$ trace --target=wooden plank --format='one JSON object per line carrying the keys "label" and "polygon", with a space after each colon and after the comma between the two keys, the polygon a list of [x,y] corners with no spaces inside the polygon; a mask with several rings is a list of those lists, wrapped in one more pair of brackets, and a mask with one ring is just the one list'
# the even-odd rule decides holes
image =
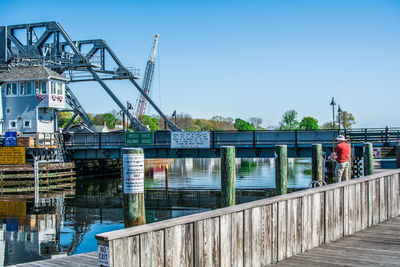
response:
{"label": "wooden plank", "polygon": [[328,191],[326,192],[325,193],[325,218],[324,241],[325,243],[329,243],[334,240],[334,198],[333,191]]}
{"label": "wooden plank", "polygon": [[220,247],[221,253],[221,266],[231,266],[232,264],[231,259],[232,261],[232,242],[233,244],[232,235],[232,221],[231,214],[227,214],[220,217],[220,229],[221,249]]}
{"label": "wooden plank", "polygon": [[271,220],[272,214],[272,209],[271,205],[269,205],[262,208],[262,218],[261,222],[263,231],[262,246],[262,263],[264,266],[271,263],[272,261],[272,218]]}
{"label": "wooden plank", "polygon": [[376,196],[375,195],[375,182],[373,181],[369,181],[367,182],[368,184],[368,227],[370,227],[373,225],[374,215],[374,204],[375,200],[374,200]]}
{"label": "wooden plank", "polygon": [[380,217],[380,183],[379,179],[378,179],[374,181],[375,187],[375,195],[373,207],[374,209],[373,213],[374,213],[373,223],[374,225],[378,223],[379,223]]}
{"label": "wooden plank", "polygon": [[379,196],[379,204],[380,208],[379,215],[379,222],[382,222],[386,220],[387,218],[387,208],[388,186],[387,180],[388,176],[379,179],[379,191],[380,189]]}
{"label": "wooden plank", "polygon": [[309,248],[317,247],[320,243],[320,237],[321,219],[320,221],[321,215],[321,199],[320,194],[315,194],[311,196],[311,211],[310,209],[311,217],[311,229],[312,227],[311,236],[311,247]]}
{"label": "wooden plank", "polygon": [[343,235],[343,188],[337,188],[339,189],[334,189],[334,240],[336,240],[342,237]]}
{"label": "wooden plank", "polygon": [[[140,235],[140,241],[141,263],[142,266],[164,266],[164,230],[159,231],[151,232]],[[174,244],[170,243],[176,240],[168,240],[168,244]],[[129,264],[125,262],[123,266],[127,266]],[[124,253],[124,258],[129,258],[125,256],[128,255]]]}
{"label": "wooden plank", "polygon": [[346,188],[348,188],[348,223],[347,228],[348,226],[348,230],[347,234],[350,235],[354,233],[355,231],[356,218],[355,214],[356,206],[355,208],[356,202],[356,194],[355,185],[350,185]]}
{"label": "wooden plank", "polygon": [[287,240],[287,201],[283,201],[278,203],[278,241],[277,245],[278,249],[278,261],[280,261],[286,258]]}
{"label": "wooden plank", "polygon": [[[180,242],[182,238],[182,233],[183,229],[182,225],[179,225],[165,229],[165,265],[169,267],[177,266],[181,266],[181,260],[180,255],[183,248],[184,250],[183,244]],[[147,265],[150,266],[152,265]]]}
{"label": "wooden plank", "polygon": [[272,235],[272,244],[271,248],[272,252],[272,262],[277,262],[278,258],[278,234],[278,230],[277,226],[278,222],[278,216],[277,203],[273,203],[271,206],[272,212],[271,218],[272,226],[271,225],[272,232],[271,237]]}
{"label": "wooden plank", "polygon": [[319,245],[323,244],[324,242],[325,222],[324,217],[325,219],[325,193],[318,193],[320,200],[320,207],[319,228]]}
{"label": "wooden plank", "polygon": [[204,257],[203,266],[216,266],[220,264],[220,254],[219,247],[220,249],[219,236],[219,217],[215,217],[217,218],[212,218],[204,220],[204,226],[203,230],[204,236],[204,249],[203,253]]}
{"label": "wooden plank", "polygon": [[311,196],[304,196],[302,199],[302,252],[309,250],[312,246],[312,220],[311,213],[312,215],[311,204]]}
{"label": "wooden plank", "polygon": [[349,229],[348,227],[349,223],[349,186],[345,186],[344,188],[343,186],[343,234],[344,236],[348,235]]}
{"label": "wooden plank", "polygon": [[253,208],[251,211],[251,242],[252,240],[251,247],[251,258],[252,266],[262,266],[261,262],[262,262],[262,226],[261,222],[262,212],[260,207],[256,207],[258,208]]}
{"label": "wooden plank", "polygon": [[365,229],[368,225],[368,220],[369,212],[368,214],[369,209],[368,202],[369,197],[368,192],[368,182],[364,182],[360,184],[361,186],[361,229]]}
{"label": "wooden plank", "polygon": [[252,259],[251,255],[252,249],[252,239],[251,241],[252,236],[251,233],[252,231],[251,226],[252,228],[251,217],[251,210],[245,210],[243,214],[244,214],[244,245],[243,262],[244,266],[252,266]]}
{"label": "wooden plank", "polygon": [[296,222],[295,218],[297,209],[295,201],[297,200],[295,199],[291,200],[287,200],[287,239],[286,246],[287,244],[286,251],[286,255],[287,257],[291,257],[294,253],[293,254],[294,247],[296,243],[295,239],[296,237],[296,231],[297,227],[296,226]]}
{"label": "wooden plank", "polygon": [[362,204],[361,197],[361,184],[356,184],[355,187],[355,231],[360,231],[361,229],[362,222],[361,217],[362,216],[361,213]]}
{"label": "wooden plank", "polygon": [[[128,259],[129,264],[126,266],[140,266],[140,251],[139,247],[140,243],[140,236],[138,235],[134,236],[132,236],[128,238],[128,247],[127,251]],[[163,246],[164,248],[164,243]]]}
{"label": "wooden plank", "polygon": [[297,254],[301,253],[302,249],[302,237],[303,239],[302,232],[303,232],[302,227],[303,226],[302,221],[302,200],[301,198],[297,198],[297,209],[296,214],[297,212],[296,222],[297,226],[296,233],[296,244],[294,252]]}
{"label": "wooden plank", "polygon": [[205,221],[201,220],[200,221],[194,222],[194,265],[197,266],[204,266],[204,245],[205,247],[204,240],[203,230],[204,228],[204,222]]}
{"label": "wooden plank", "polygon": [[[240,267],[243,266],[243,253],[244,247],[243,245],[244,239],[243,222],[244,224],[243,217],[243,212],[232,213],[232,247],[231,251],[232,255],[231,263],[232,261],[232,266],[236,266]],[[203,266],[201,265],[194,265],[197,266]]]}

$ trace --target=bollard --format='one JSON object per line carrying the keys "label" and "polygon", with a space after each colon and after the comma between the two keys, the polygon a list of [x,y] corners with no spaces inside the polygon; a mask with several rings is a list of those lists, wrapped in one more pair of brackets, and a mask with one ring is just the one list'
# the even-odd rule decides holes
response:
{"label": "bollard", "polygon": [[226,207],[235,205],[235,176],[236,178],[235,169],[235,147],[231,146],[221,147],[220,154],[221,152],[221,207]]}
{"label": "bollard", "polygon": [[396,147],[396,168],[400,168],[400,144],[397,144]]}
{"label": "bollard", "polygon": [[169,176],[168,171],[168,164],[165,164],[165,188],[167,192],[168,190],[168,174]]}
{"label": "bollard", "polygon": [[277,145],[279,146],[275,146],[275,151],[276,155],[275,162],[275,170],[276,190],[278,195],[282,195],[287,193],[287,183],[288,165],[287,150],[287,146],[285,145]]}
{"label": "bollard", "polygon": [[121,151],[122,169],[122,173],[124,197],[124,222],[125,228],[144,224],[146,223],[145,216],[144,189],[144,158],[143,149],[139,148],[122,148]]}
{"label": "bollard", "polygon": [[[322,173],[323,173],[322,168],[322,145],[320,144],[313,144],[312,147],[312,181],[321,181],[323,180]],[[322,185],[322,182],[320,182],[320,185]]]}
{"label": "bollard", "polygon": [[373,160],[373,156],[372,143],[364,143],[364,176],[371,175],[372,175],[374,171]]}

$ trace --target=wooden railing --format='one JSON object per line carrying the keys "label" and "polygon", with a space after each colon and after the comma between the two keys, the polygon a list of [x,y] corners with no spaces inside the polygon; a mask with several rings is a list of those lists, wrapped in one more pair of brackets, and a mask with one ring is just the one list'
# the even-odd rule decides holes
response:
{"label": "wooden railing", "polygon": [[394,170],[340,183],[293,193],[206,212],[96,235],[98,246],[108,246],[109,266],[262,266],[276,262],[318,246],[338,239],[399,215],[399,178],[400,170]]}

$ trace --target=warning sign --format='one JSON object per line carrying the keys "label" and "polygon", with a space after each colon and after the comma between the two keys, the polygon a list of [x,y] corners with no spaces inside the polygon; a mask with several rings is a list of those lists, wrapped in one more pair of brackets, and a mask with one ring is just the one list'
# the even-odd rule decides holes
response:
{"label": "warning sign", "polygon": [[210,148],[210,132],[203,132],[197,131],[199,132],[171,132],[171,148]]}
{"label": "warning sign", "polygon": [[98,245],[98,267],[109,267],[109,248],[108,246]]}
{"label": "warning sign", "polygon": [[5,164],[25,164],[25,148],[23,147],[0,147],[0,164],[4,165]]}
{"label": "warning sign", "polygon": [[123,170],[124,190],[124,194],[144,193],[144,154],[123,154]]}

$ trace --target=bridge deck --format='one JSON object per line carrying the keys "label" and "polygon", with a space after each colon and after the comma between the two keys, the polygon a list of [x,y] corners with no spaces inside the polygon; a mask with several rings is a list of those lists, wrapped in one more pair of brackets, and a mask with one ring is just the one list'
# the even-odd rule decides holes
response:
{"label": "bridge deck", "polygon": [[[326,244],[272,265],[273,266],[400,266],[400,216],[385,221],[385,222],[352,235],[348,236],[330,244]],[[16,266],[40,266],[44,267],[49,266],[97,266],[97,251],[90,253],[82,254],[50,260],[32,262],[30,263],[15,265]]]}
{"label": "bridge deck", "polygon": [[292,257],[271,266],[400,266],[400,215],[375,226],[333,242],[310,250],[304,253]]}

